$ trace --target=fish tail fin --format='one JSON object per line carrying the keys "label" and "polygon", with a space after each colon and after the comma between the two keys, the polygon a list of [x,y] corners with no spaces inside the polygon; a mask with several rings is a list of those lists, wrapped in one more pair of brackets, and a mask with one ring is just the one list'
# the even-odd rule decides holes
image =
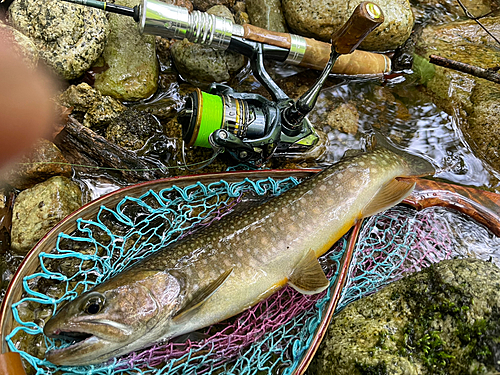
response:
{"label": "fish tail fin", "polygon": [[390,150],[404,159],[408,165],[409,169],[409,172],[407,177],[411,176],[418,177],[427,176],[431,176],[435,174],[435,169],[432,163],[421,156],[414,155],[398,148],[398,147],[393,144],[384,136],[380,133],[376,131],[372,137],[371,144],[373,148],[377,148],[381,147]]}

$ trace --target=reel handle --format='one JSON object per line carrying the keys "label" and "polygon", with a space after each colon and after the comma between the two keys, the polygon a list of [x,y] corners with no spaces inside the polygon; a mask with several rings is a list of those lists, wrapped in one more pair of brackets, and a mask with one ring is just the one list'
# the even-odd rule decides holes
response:
{"label": "reel handle", "polygon": [[356,7],[350,18],[348,20],[343,26],[332,35],[332,46],[338,54],[349,54],[353,52],[365,38],[365,37],[384,21],[384,16],[379,6],[371,2],[365,1]]}

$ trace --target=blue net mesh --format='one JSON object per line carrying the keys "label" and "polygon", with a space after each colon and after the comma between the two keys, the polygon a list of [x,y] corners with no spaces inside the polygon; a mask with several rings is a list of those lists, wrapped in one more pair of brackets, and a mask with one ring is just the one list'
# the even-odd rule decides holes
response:
{"label": "blue net mesh", "polygon": [[[311,344],[330,298],[329,290],[314,296],[304,296],[287,287],[234,318],[203,330],[205,338],[197,341],[169,342],[131,354],[102,365],[81,367],[58,367],[43,359],[44,350],[63,346],[67,344],[44,337],[42,331],[43,321],[56,312],[59,305],[111,277],[133,263],[176,240],[245,204],[255,196],[268,197],[280,194],[299,182],[293,178],[276,180],[270,179],[255,181],[247,179],[239,183],[220,182],[207,185],[199,183],[183,188],[173,187],[157,191],[150,191],[139,197],[125,197],[114,207],[101,207],[94,220],[77,220],[77,231],[71,234],[59,233],[56,247],[53,252],[39,254],[40,271],[23,279],[24,297],[11,308],[18,325],[6,339],[10,350],[19,352],[36,374],[51,374],[59,370],[63,373],[84,374],[171,374],[178,373],[211,374],[292,374]],[[450,228],[439,209],[427,209],[419,212],[406,207],[398,206],[365,221],[357,243],[347,282],[337,312],[351,302],[377,290],[407,273],[415,271],[430,264],[459,254],[454,249]],[[342,256],[347,248],[347,239],[343,238],[319,261],[333,284]]]}
{"label": "blue net mesh", "polygon": [[[197,373],[232,373],[245,374],[282,372],[291,373],[312,340],[314,331],[321,320],[324,305],[329,301],[329,291],[316,296],[304,296],[287,287],[234,319],[208,328],[205,333],[209,338],[198,342],[168,343],[120,358],[104,365],[80,367],[58,367],[43,359],[44,350],[68,345],[43,336],[41,321],[56,312],[59,305],[113,276],[135,262],[178,239],[230,212],[241,203],[245,195],[268,197],[277,195],[299,183],[292,177],[280,181],[270,179],[229,183],[222,181],[205,186],[199,183],[183,188],[173,187],[157,191],[150,191],[139,197],[125,197],[113,208],[102,206],[93,220],[77,219],[77,230],[72,234],[59,233],[55,251],[39,254],[40,271],[23,279],[24,297],[12,306],[13,315],[18,325],[6,339],[10,350],[19,352],[37,374],[47,374],[59,370],[65,373],[88,374],[135,373],[139,374],[192,372]],[[328,276],[333,280],[346,244],[345,239],[337,244],[336,250],[320,259]]]}

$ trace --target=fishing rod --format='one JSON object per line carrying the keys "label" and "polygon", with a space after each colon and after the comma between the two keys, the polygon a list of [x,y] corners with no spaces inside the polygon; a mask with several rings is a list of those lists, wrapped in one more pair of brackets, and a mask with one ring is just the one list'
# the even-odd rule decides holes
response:
{"label": "fishing rod", "polygon": [[[237,25],[228,19],[197,11],[190,12],[185,8],[168,4],[155,0],[143,0],[142,4],[132,8],[93,0],[63,0],[68,2],[80,4],[131,17],[138,23],[140,32],[175,39],[183,39],[221,49],[229,49],[248,57],[255,76],[271,95],[272,101],[258,94],[235,92],[230,86],[213,83],[207,93],[197,89],[187,97],[185,105],[178,115],[178,120],[182,127],[184,156],[184,145],[212,148],[215,156],[226,151],[240,162],[259,167],[275,153],[285,156],[299,155],[314,148],[319,143],[319,136],[306,116],[313,109],[324,83],[341,56],[351,55],[367,35],[385,20],[382,11],[376,4],[365,1],[358,6],[344,26],[332,35],[332,44],[325,43],[289,34],[271,32],[251,25]],[[323,70],[315,84],[295,102],[286,95],[265,70],[264,61],[268,58]],[[371,54],[384,61],[384,70],[387,65],[385,55]]]}
{"label": "fishing rod", "polygon": [[[160,36],[165,38],[181,40],[185,38],[194,43],[207,45],[222,50],[230,50],[244,54],[245,50],[240,50],[241,39],[254,41],[264,44],[264,58],[275,60],[318,70],[323,70],[329,58],[331,44],[292,34],[269,31],[249,24],[239,25],[229,19],[198,11],[190,12],[184,7],[167,4],[158,0],[142,0],[141,4],[132,8],[94,0],[62,0],[72,3],[91,7],[131,17],[137,22],[141,33]],[[367,74],[383,74],[391,72],[391,61],[386,55],[356,50],[351,56],[342,56],[331,73],[354,75]]]}

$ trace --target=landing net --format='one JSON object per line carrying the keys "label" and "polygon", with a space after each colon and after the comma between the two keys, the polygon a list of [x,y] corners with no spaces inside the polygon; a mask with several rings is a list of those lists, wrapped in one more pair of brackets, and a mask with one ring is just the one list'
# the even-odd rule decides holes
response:
{"label": "landing net", "polygon": [[[183,342],[169,342],[115,359],[103,365],[80,367],[58,367],[43,359],[44,351],[69,344],[43,337],[43,320],[51,316],[62,302],[69,300],[118,273],[128,266],[214,220],[243,207],[257,195],[263,198],[278,195],[299,182],[295,179],[274,180],[270,178],[257,181],[245,180],[239,183],[218,182],[207,185],[199,183],[183,188],[173,187],[157,191],[151,191],[139,197],[125,197],[114,207],[101,207],[94,220],[77,220],[77,230],[70,234],[60,233],[54,252],[39,254],[40,272],[24,278],[24,297],[11,308],[18,325],[6,339],[10,350],[19,352],[36,374],[52,374],[58,371],[75,374],[213,374],[292,374],[309,348],[330,299],[330,290],[313,296],[304,296],[287,286],[256,306],[229,320],[200,331],[202,338]],[[450,229],[437,210],[429,209],[420,212],[404,207],[396,207],[371,218],[364,224],[351,266],[350,275],[337,311],[351,302],[377,290],[408,273],[455,255]],[[347,237],[343,237],[320,261],[331,283],[335,281],[341,258],[347,246]]]}

